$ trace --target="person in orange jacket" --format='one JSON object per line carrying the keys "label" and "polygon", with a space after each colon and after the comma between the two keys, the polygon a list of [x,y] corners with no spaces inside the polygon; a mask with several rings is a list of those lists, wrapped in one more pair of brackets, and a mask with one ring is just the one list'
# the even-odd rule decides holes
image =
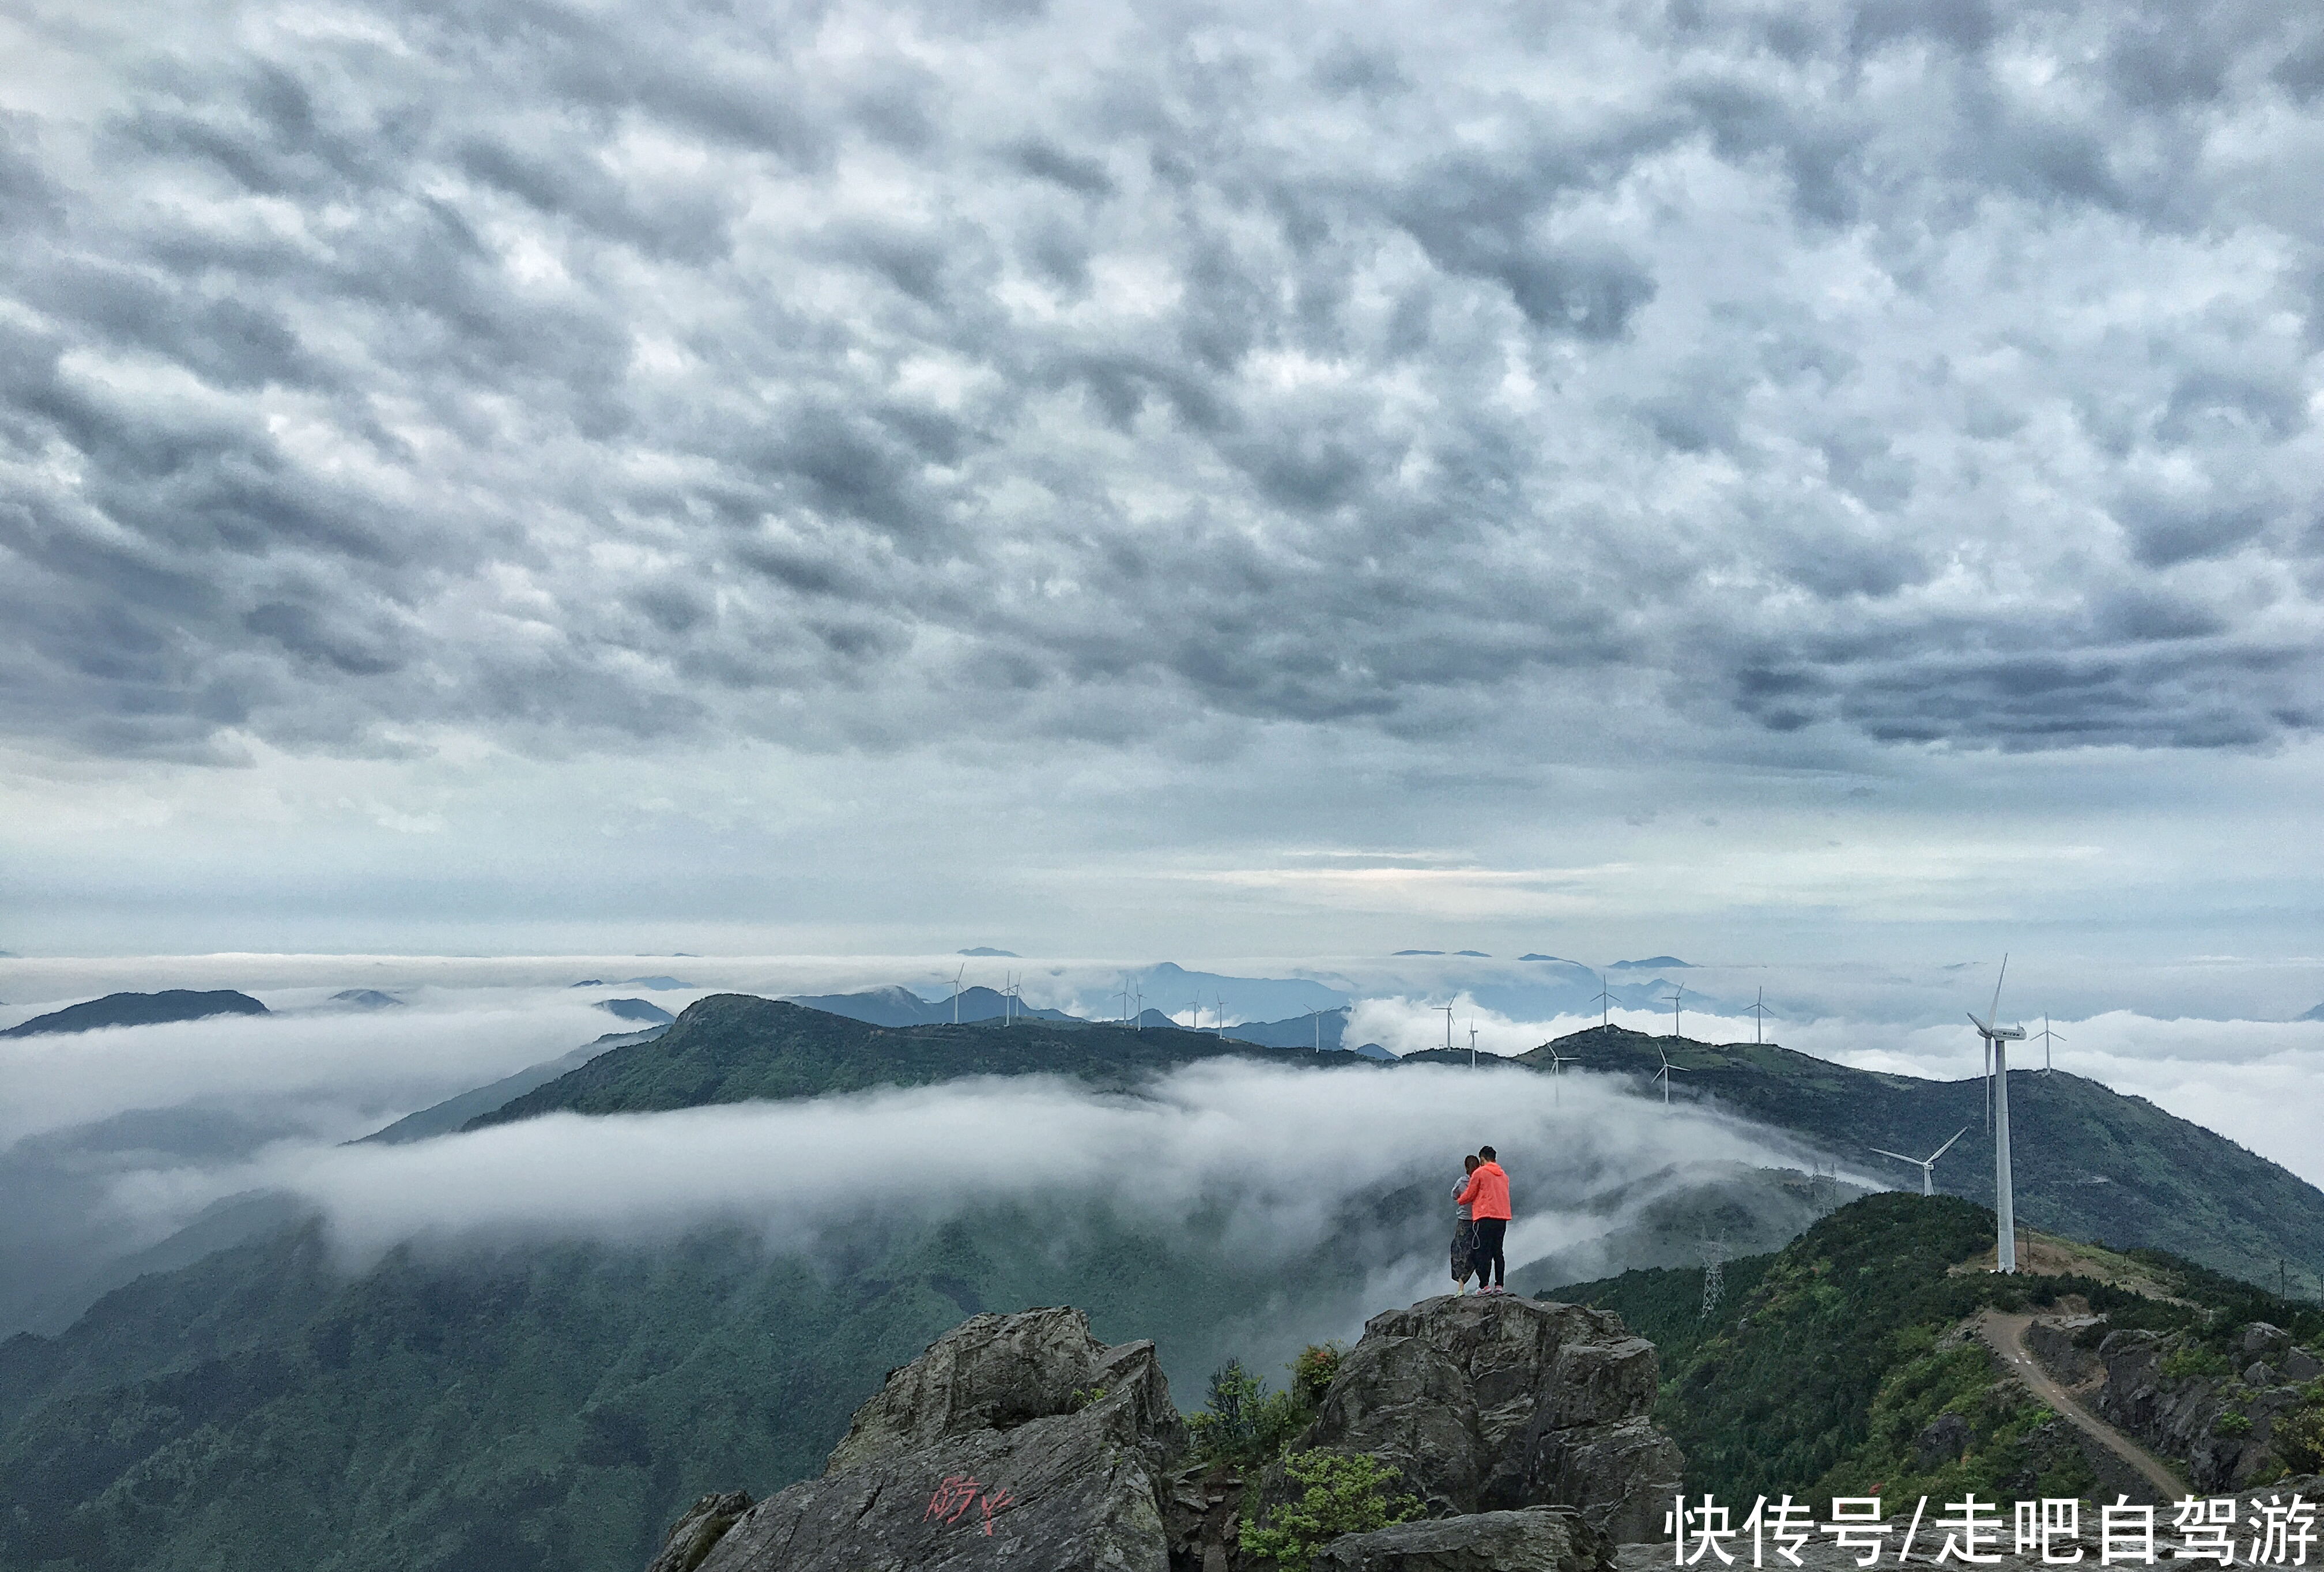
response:
{"label": "person in orange jacket", "polygon": [[1471,1211],[1476,1238],[1474,1262],[1480,1294],[1505,1294],[1504,1242],[1508,1225],[1512,1216],[1508,1176],[1498,1163],[1494,1147],[1480,1146],[1477,1154],[1480,1161],[1456,1201]]}

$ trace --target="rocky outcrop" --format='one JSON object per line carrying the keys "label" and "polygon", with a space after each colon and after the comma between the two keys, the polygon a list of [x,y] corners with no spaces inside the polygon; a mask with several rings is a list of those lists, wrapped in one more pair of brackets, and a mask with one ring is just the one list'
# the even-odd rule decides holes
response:
{"label": "rocky outcrop", "polygon": [[[756,1503],[739,1493],[703,1497],[671,1530],[652,1572],[1241,1572],[1240,1525],[1284,1492],[1279,1464],[1248,1486],[1234,1467],[1188,1461],[1188,1437],[1150,1343],[1102,1345],[1076,1309],[972,1317],[899,1370],[858,1410],[822,1474]],[[1436,1299],[1374,1318],[1341,1364],[1298,1447],[1370,1453],[1394,1466],[1433,1520],[1333,1541],[1315,1566],[1342,1572],[1464,1572],[1489,1567],[1552,1572],[1610,1572],[1614,1540],[1655,1538],[1664,1503],[1679,1488],[1680,1454],[1646,1419],[1658,1382],[1655,1350],[1605,1311],[1498,1297]]]}
{"label": "rocky outcrop", "polygon": [[788,1487],[735,1518],[698,1563],[699,1572],[1168,1572],[1161,1483],[1187,1438],[1150,1342],[1102,1345],[1079,1310],[1057,1308],[971,1318],[889,1377],[880,1392],[862,1408],[819,1478]]}
{"label": "rocky outcrop", "polygon": [[2047,1316],[2034,1318],[2026,1327],[2026,1345],[2037,1360],[2063,1385],[2079,1395],[2095,1391],[2106,1379],[2106,1366],[2085,1343],[2089,1331],[2104,1325],[2104,1318],[2093,1316]]}
{"label": "rocky outcrop", "polygon": [[1310,1572],[1607,1572],[1613,1565],[1613,1544],[1569,1509],[1539,1507],[1410,1522],[1333,1540],[1315,1554]]}
{"label": "rocky outcrop", "polygon": [[2235,1374],[2208,1371],[2172,1373],[2169,1357],[2183,1340],[2144,1329],[2107,1332],[2095,1353],[2106,1373],[2094,1405],[2101,1415],[2160,1453],[2184,1460],[2196,1489],[2208,1493],[2240,1490],[2276,1465],[2272,1444],[2274,1423],[2309,1401],[2292,1372],[2317,1366],[2313,1355],[2292,1345],[2288,1334],[2264,1322],[2244,1327],[2237,1341]]}
{"label": "rocky outcrop", "polygon": [[1368,1453],[1393,1465],[1432,1517],[1554,1505],[1576,1507],[1588,1529],[1619,1541],[1654,1539],[1668,1501],[1679,1489],[1683,1457],[1647,1418],[1656,1393],[1659,1366],[1655,1348],[1609,1312],[1506,1296],[1444,1297],[1374,1318],[1342,1363],[1300,1447]]}
{"label": "rocky outcrop", "polygon": [[695,1572],[727,1531],[754,1504],[748,1493],[734,1492],[702,1496],[668,1533],[661,1551],[646,1572]]}

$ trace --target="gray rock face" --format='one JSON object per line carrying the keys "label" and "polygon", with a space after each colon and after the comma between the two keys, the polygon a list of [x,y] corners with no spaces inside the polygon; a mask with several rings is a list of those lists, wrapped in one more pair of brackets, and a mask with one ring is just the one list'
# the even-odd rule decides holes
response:
{"label": "gray rock face", "polygon": [[1675,1445],[1647,1420],[1659,1378],[1656,1351],[1609,1312],[1503,1296],[1443,1297],[1374,1318],[1343,1361],[1300,1446],[1371,1454],[1395,1466],[1433,1517],[1561,1504],[1577,1508],[1589,1529],[1625,1541],[1655,1537],[1667,1500],[1679,1490],[1683,1460]]}
{"label": "gray rock face", "polygon": [[[2241,1490],[2273,1463],[2271,1444],[2276,1419],[2301,1405],[2301,1390],[2284,1380],[2301,1355],[2278,1327],[2254,1322],[2243,1331],[2239,1345],[2247,1352],[2269,1351],[2282,1363],[2281,1371],[2255,1357],[2236,1386],[2202,1375],[2168,1377],[2162,1367],[2172,1344],[2154,1331],[2126,1330],[2109,1333],[2098,1352],[2107,1373],[2095,1403],[2099,1413],[2162,1454],[2185,1459],[2193,1484],[2205,1493]],[[2218,1421],[2233,1412],[2250,1421],[2241,1434],[2218,1434]]]}
{"label": "gray rock face", "polygon": [[2279,1357],[2292,1346],[2292,1337],[2284,1329],[2265,1322],[2255,1321],[2243,1327],[2240,1342],[2241,1352],[2247,1357],[2272,1359]]}
{"label": "gray rock face", "polygon": [[698,1562],[700,1572],[1169,1572],[1160,1489],[1167,1466],[1185,1447],[1187,1435],[1149,1342],[1101,1345],[1077,1309],[1047,1309],[972,1318],[890,1376],[881,1392],[861,1409],[820,1478],[791,1486],[742,1514]]}
{"label": "gray rock face", "polygon": [[2080,1345],[2078,1336],[2089,1328],[2104,1325],[2104,1317],[2042,1317],[2029,1323],[2026,1343],[2037,1360],[2068,1388],[2094,1387],[2105,1380],[2105,1368],[2095,1354]]}
{"label": "gray rock face", "polygon": [[648,1568],[648,1572],[695,1572],[726,1532],[753,1504],[752,1498],[742,1492],[710,1494],[698,1499],[667,1535],[663,1549]]}
{"label": "gray rock face", "polygon": [[1363,1534],[1343,1536],[1323,1547],[1313,1559],[1311,1572],[1611,1572],[1613,1544],[1566,1508],[1535,1507],[1406,1523]]}
{"label": "gray rock face", "polygon": [[1932,1469],[1949,1462],[1957,1461],[1965,1452],[1972,1437],[1972,1428],[1965,1418],[1955,1413],[1937,1416],[1921,1433],[1915,1442],[1915,1460],[1923,1469]]}

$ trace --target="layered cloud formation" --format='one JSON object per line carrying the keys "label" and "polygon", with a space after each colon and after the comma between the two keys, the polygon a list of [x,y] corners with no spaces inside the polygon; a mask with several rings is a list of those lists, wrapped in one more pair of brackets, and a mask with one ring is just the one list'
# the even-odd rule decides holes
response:
{"label": "layered cloud formation", "polygon": [[1709,724],[1780,753],[1797,735],[2006,747],[2255,745],[2314,731],[2324,554],[2317,497],[2324,23],[2284,5],[1728,5],[1525,9],[868,6],[257,4],[33,13],[15,23],[0,131],[0,721],[13,735],[97,754],[226,759],[245,745],[405,754],[466,730],[533,752],[715,736],[883,750],[991,728],[1097,742],[1227,720],[1518,737],[1526,754],[1571,751],[1572,725]]}

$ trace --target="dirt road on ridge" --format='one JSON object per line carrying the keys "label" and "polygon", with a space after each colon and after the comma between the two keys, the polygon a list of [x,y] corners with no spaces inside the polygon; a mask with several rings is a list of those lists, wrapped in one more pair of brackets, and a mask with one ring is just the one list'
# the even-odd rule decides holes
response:
{"label": "dirt road on ridge", "polygon": [[2025,1334],[2034,1318],[2024,1314],[2006,1314],[1988,1309],[1978,1319],[1978,1334],[2000,1356],[2010,1370],[2034,1394],[2136,1471],[2158,1491],[2163,1502],[2176,1502],[2190,1493],[2189,1487],[2165,1462],[2082,1405],[2039,1364],[2026,1345]]}

